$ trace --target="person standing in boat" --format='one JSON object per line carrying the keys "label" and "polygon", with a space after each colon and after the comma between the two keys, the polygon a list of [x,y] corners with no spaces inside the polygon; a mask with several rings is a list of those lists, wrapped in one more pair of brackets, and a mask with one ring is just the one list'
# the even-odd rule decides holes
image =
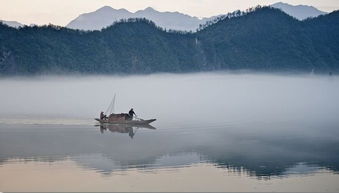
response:
{"label": "person standing in boat", "polygon": [[136,115],[133,109],[134,108],[131,108],[128,114],[129,114],[130,118],[131,121],[133,119],[133,115]]}

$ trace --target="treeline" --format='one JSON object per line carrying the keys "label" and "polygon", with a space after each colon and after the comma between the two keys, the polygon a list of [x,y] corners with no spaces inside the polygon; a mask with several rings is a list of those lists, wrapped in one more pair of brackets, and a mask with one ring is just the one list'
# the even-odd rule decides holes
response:
{"label": "treeline", "polygon": [[15,74],[64,73],[71,72],[108,74],[117,73],[185,72],[211,70],[244,69],[266,71],[300,71],[339,72],[339,66],[339,15],[338,11],[317,18],[299,21],[287,15],[279,10],[268,7],[257,7],[243,12],[237,11],[223,16],[203,26],[195,33],[168,31],[157,26],[152,22],[145,19],[131,19],[119,21],[100,31],[87,32],[78,30],[73,30],[53,25],[24,27],[17,29],[0,24],[0,73],[8,75]]}
{"label": "treeline", "polygon": [[268,7],[259,7],[244,13],[239,13],[234,17],[226,17],[218,22],[203,29],[198,32],[198,36],[204,44],[206,63],[211,64],[217,69],[249,69],[265,71],[275,71],[280,70],[287,71],[330,72],[339,70],[339,54],[338,50],[339,42],[339,10],[326,15],[304,21],[300,21],[286,14],[280,10]]}
{"label": "treeline", "polygon": [[253,12],[262,8],[262,6],[258,5],[258,6],[251,8],[246,9],[245,11],[237,10],[233,12],[227,13],[228,14],[218,16],[212,20],[208,21],[204,24],[200,24],[198,30],[199,31],[200,31],[208,27],[209,26],[219,22],[219,21],[229,19],[231,18],[243,16],[249,13]]}

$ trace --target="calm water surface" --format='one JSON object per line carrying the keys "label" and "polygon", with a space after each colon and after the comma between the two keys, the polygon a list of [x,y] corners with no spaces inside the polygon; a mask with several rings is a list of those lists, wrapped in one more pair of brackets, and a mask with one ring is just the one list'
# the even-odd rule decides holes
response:
{"label": "calm water surface", "polygon": [[[222,73],[206,73],[175,75],[164,74],[145,76],[109,77],[101,76],[13,78],[0,79],[0,191],[188,191],[339,191],[339,77],[303,75],[232,74]],[[100,127],[93,120],[101,110],[105,111],[115,92],[117,93],[116,112],[127,112],[132,106],[140,118],[157,118],[152,127],[142,128],[118,126]]]}

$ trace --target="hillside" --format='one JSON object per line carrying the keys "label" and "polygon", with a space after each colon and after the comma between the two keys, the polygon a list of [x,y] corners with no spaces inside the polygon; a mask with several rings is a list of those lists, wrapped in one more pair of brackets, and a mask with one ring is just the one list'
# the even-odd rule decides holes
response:
{"label": "hillside", "polygon": [[246,69],[264,71],[273,71],[334,72],[339,72],[339,54],[338,50],[339,44],[339,11],[312,19],[301,21],[297,20],[277,9],[265,7],[254,9],[245,13],[237,12],[219,18],[195,33],[167,32],[158,27],[154,23],[144,19],[135,19],[119,22],[101,31],[88,32],[73,30],[56,26],[30,27],[24,27],[19,29],[11,28],[6,25],[0,25],[0,74],[17,74],[60,73],[71,72],[110,74],[115,73],[141,73],[164,72],[186,72],[212,70],[232,70]]}
{"label": "hillside", "polygon": [[55,26],[35,27],[25,27],[18,30],[8,27],[4,25],[0,26],[0,69],[1,73],[20,74],[24,73],[55,72],[112,73],[122,72],[125,73],[147,73],[161,71],[170,71],[177,72],[193,70],[199,62],[199,58],[195,56],[197,52],[194,48],[194,36],[190,34],[168,33],[155,26],[155,24],[144,19],[132,19],[125,22],[117,23],[110,27],[100,32],[84,32],[72,30]]}
{"label": "hillside", "polygon": [[218,68],[225,69],[240,69],[245,68],[265,70],[276,69],[298,69],[296,68],[311,70],[312,66],[305,55],[308,53],[302,47],[305,40],[300,36],[302,24],[293,18],[278,10],[267,8],[262,9],[239,17],[229,19],[225,19],[217,23],[202,30],[198,33],[199,39],[206,43],[205,50],[209,52],[208,63],[217,64]]}

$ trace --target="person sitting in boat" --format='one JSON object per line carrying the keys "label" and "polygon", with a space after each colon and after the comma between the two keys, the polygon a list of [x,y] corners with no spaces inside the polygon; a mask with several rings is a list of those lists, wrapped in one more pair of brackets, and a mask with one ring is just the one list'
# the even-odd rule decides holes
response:
{"label": "person sitting in boat", "polygon": [[131,108],[128,114],[129,114],[130,120],[134,119],[133,118],[133,115],[136,115],[133,109],[134,108]]}
{"label": "person sitting in boat", "polygon": [[102,120],[107,118],[107,117],[102,111],[100,114],[100,119]]}

